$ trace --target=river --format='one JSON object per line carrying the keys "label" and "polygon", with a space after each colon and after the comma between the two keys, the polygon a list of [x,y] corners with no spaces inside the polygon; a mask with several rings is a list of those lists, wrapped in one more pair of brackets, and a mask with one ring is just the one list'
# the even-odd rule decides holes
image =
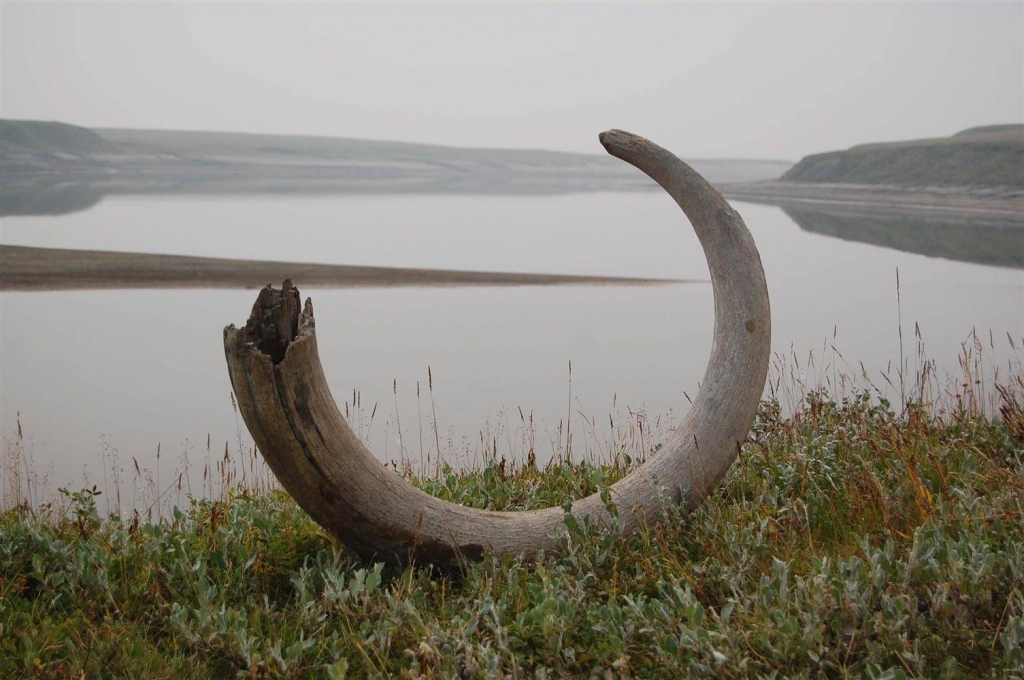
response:
{"label": "river", "polygon": [[[713,304],[709,282],[657,286],[465,287],[313,290],[322,360],[335,397],[382,461],[436,461],[437,450],[458,463],[493,455],[522,458],[532,446],[541,461],[566,451],[565,421],[571,422],[572,456],[599,456],[628,440],[634,452],[654,446],[681,417],[698,388],[710,350]],[[700,279],[709,275],[696,238],[676,206],[660,191],[529,196],[417,195],[225,197],[167,196],[109,196],[88,209],[57,216],[3,217],[0,240],[4,244],[360,265]],[[221,343],[224,324],[245,322],[255,291],[187,290],[0,292],[1,380],[0,423],[8,465],[13,455],[32,464],[38,497],[61,486],[110,483],[113,467],[127,480],[138,465],[161,489],[188,467],[185,483],[199,496],[206,462],[251,449],[251,440],[233,409]],[[844,375],[898,405],[920,367],[919,336],[934,367],[936,389],[962,374],[958,359],[966,346],[979,345],[985,377],[978,387],[992,394],[991,373],[1020,363],[1024,331],[1024,274],[1019,266],[996,266],[927,255],[948,251],[925,246],[913,252],[847,239],[816,222],[807,230],[778,207],[736,203],[761,252],[771,297],[775,357],[769,391],[791,408],[807,387],[837,388]],[[901,325],[904,386],[900,385]]]}

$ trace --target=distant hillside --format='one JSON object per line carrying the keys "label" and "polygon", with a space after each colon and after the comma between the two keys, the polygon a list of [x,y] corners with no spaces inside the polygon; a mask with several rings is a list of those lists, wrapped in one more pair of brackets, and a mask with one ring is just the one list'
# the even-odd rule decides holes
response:
{"label": "distant hillside", "polygon": [[1024,125],[997,125],[967,129],[950,137],[890,143],[860,145],[847,150],[812,155],[803,159],[782,176],[782,181],[809,183],[836,183],[924,187],[987,187],[1017,190],[1024,189]]}
{"label": "distant hillside", "polygon": [[[76,181],[102,181],[108,194],[158,191],[195,192],[340,191],[344,192],[427,191],[546,193],[578,191],[637,189],[654,185],[630,166],[605,155],[529,150],[463,148],[411,143],[308,136],[152,130],[101,129],[91,130],[64,124],[29,121],[3,121],[0,125],[0,166],[5,184],[22,183],[25,178],[54,182],[64,174]],[[691,163],[713,182],[753,181],[778,178],[791,164],[780,161],[738,160],[695,160]]]}
{"label": "distant hillside", "polygon": [[[465,168],[491,172],[499,170],[522,172],[559,169],[580,171],[634,175],[622,162],[602,154],[588,154],[538,150],[453,147],[427,144],[330,137],[184,131],[97,129],[97,133],[127,152],[201,159],[211,162],[260,164],[270,167],[300,166],[310,164],[357,163],[420,164],[452,169],[465,164]],[[787,161],[728,159],[692,159],[691,163],[706,174],[715,176],[718,181],[754,181],[777,178],[793,165]]]}
{"label": "distant hillside", "polygon": [[57,122],[5,120],[0,119],[0,156],[32,155],[36,154],[84,156],[117,152],[116,147],[97,133],[85,128]]}

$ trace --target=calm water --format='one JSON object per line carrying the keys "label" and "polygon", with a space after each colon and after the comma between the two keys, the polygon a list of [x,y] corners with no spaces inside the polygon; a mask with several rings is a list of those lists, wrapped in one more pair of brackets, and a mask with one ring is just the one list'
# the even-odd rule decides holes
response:
{"label": "calm water", "polygon": [[[361,392],[360,426],[382,460],[399,458],[400,441],[413,461],[440,447],[470,457],[497,444],[499,455],[526,449],[520,413],[534,416],[533,441],[540,459],[565,446],[558,425],[571,413],[577,453],[606,439],[612,410],[627,422],[631,410],[678,421],[704,372],[712,331],[712,293],[709,283],[654,287],[464,288],[313,291],[322,361],[338,402],[351,401],[353,390]],[[3,244],[373,265],[706,279],[707,266],[689,225],[665,195],[653,192],[532,197],[422,196],[223,198],[166,197],[108,198],[90,210],[57,217],[5,217],[1,223]],[[165,475],[187,454],[202,469],[209,437],[214,455],[251,444],[233,411],[220,338],[223,325],[245,321],[254,291],[127,291],[0,293],[2,333],[0,428],[10,447],[20,417],[28,454],[51,487],[101,479],[101,453],[117,450],[124,468],[134,459],[154,470],[158,443]],[[898,401],[899,394],[879,374],[887,370],[895,382],[899,351],[896,274],[899,269],[905,353],[913,370],[915,323],[941,373],[957,370],[957,356],[974,328],[984,337],[986,366],[1001,366],[1021,360],[1006,338],[1024,336],[1024,273],[1019,269],[932,258],[805,231],[779,208],[737,203],[760,248],[772,299],[775,352],[796,357],[809,385],[866,368],[873,382]],[[427,366],[434,375],[433,405],[427,387]]]}

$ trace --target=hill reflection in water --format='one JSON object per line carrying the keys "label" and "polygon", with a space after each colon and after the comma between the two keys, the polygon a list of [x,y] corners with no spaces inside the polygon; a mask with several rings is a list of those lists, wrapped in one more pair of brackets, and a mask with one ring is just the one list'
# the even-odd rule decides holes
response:
{"label": "hill reflection in water", "polygon": [[881,212],[830,205],[787,204],[782,206],[783,211],[803,230],[822,235],[936,258],[1013,268],[1024,268],[1024,232],[1018,224],[1006,219],[987,218],[983,216],[947,215],[917,212]]}
{"label": "hill reflection in water", "polygon": [[[817,234],[932,257],[988,265],[1024,269],[1024,233],[1018,221],[981,214],[948,214],[919,211],[899,211],[878,207],[767,201],[778,206],[803,230]],[[401,188],[389,183],[378,184],[332,179],[318,184],[282,177],[253,182],[251,178],[221,176],[204,181],[182,176],[177,179],[130,186],[92,182],[37,183],[0,185],[0,216],[64,215],[92,209],[108,195],[238,195],[279,194],[283,195],[411,193],[521,195],[590,192],[599,188],[582,185],[558,185],[536,186],[526,183],[507,185],[482,181],[464,182],[415,182]]]}
{"label": "hill reflection in water", "polygon": [[70,182],[68,183],[47,183],[12,185],[0,185],[0,217],[15,216],[53,216],[73,213],[91,209],[103,199],[104,192],[99,184]]}

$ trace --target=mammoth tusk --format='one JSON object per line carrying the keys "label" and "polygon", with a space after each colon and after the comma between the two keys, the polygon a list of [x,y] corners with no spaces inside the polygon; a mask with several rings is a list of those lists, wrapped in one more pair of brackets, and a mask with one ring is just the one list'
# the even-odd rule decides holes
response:
{"label": "mammoth tusk", "polygon": [[[352,432],[331,396],[319,360],[311,300],[300,310],[299,292],[287,280],[281,290],[262,289],[245,328],[225,327],[224,342],[231,382],[244,420],[256,444],[281,484],[314,520],[362,556],[400,563],[410,559],[447,566],[485,554],[532,556],[541,551],[558,552],[565,528],[563,507],[517,512],[494,512],[460,506],[431,497],[383,466]],[[725,475],[750,430],[765,383],[770,351],[770,305],[759,253],[741,217],[707,181],[673,154],[643,138],[614,129],[599,136],[606,151],[647,173],[670,194],[692,223],[707,258],[714,292],[715,325],[712,350],[700,393],[671,440],[652,458],[610,488],[612,502],[626,511],[619,513],[619,528],[626,533],[659,517],[666,499],[689,510],[700,504]],[[571,514],[598,522],[609,521],[605,502],[596,494],[572,503]]]}

